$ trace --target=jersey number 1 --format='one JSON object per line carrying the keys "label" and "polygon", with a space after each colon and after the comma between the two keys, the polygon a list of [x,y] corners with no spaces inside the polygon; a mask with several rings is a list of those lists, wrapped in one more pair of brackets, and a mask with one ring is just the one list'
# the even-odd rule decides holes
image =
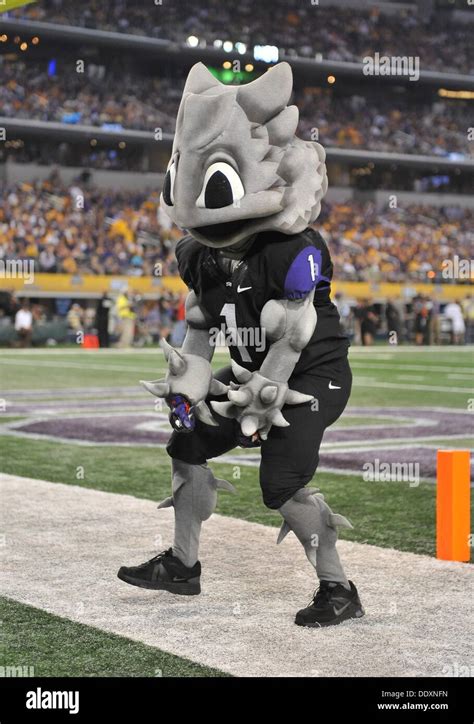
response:
{"label": "jersey number 1", "polygon": [[238,349],[242,359],[242,361],[251,362],[251,357],[243,344],[239,329],[237,325],[235,304],[231,303],[227,303],[223,305],[219,315],[224,317],[227,329],[230,333],[232,342]]}

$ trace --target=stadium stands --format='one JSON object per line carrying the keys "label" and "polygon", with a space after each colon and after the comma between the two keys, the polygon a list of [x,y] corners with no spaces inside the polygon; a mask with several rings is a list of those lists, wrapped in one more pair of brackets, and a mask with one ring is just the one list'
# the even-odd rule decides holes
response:
{"label": "stadium stands", "polygon": [[[158,193],[118,192],[84,188],[74,185],[68,188],[59,184],[54,178],[41,184],[21,184],[3,190],[0,206],[0,259],[33,259],[38,272],[125,275],[136,277],[152,275],[156,264],[160,263],[160,275],[176,274],[176,264],[173,253],[173,243],[181,234],[178,229],[164,226],[158,219]],[[370,203],[325,203],[318,224],[330,246],[337,279],[352,281],[443,281],[441,261],[456,254],[461,258],[469,258],[473,245],[474,211],[462,208],[407,206],[382,212]]]}
{"label": "stadium stands", "polygon": [[[183,74],[156,77],[140,76],[127,70],[127,61],[114,58],[110,66],[101,73],[94,66],[90,75],[75,73],[73,60],[66,64],[64,71],[52,77],[36,63],[6,62],[1,65],[3,82],[0,91],[0,106],[5,117],[88,125],[118,124],[127,129],[153,130],[158,127],[165,132],[173,132],[179,97],[184,81]],[[474,152],[474,139],[470,141],[466,132],[471,118],[469,101],[444,101],[437,97],[415,103],[396,96],[370,93],[336,94],[330,90],[307,86],[298,88],[294,100],[300,110],[300,136],[310,138],[314,128],[318,129],[320,141],[329,146],[442,156],[457,153],[467,157]]]}
{"label": "stadium stands", "polygon": [[422,67],[447,72],[456,70],[468,73],[473,69],[472,36],[467,26],[450,23],[447,14],[418,15],[416,10],[401,9],[396,15],[384,15],[376,6],[365,10],[358,7],[335,8],[309,3],[292,4],[284,0],[273,0],[271,14],[266,4],[245,0],[225,5],[217,0],[209,0],[204,7],[190,0],[181,0],[175,3],[151,3],[147,0],[136,0],[132,3],[122,0],[107,4],[97,0],[83,4],[68,0],[46,0],[46,1],[19,9],[12,14],[17,17],[168,39],[181,43],[192,37],[211,46],[217,42],[233,41],[249,46],[264,44],[276,45],[291,55],[314,57],[318,53],[331,60],[357,61],[376,52],[386,55],[419,56]]}

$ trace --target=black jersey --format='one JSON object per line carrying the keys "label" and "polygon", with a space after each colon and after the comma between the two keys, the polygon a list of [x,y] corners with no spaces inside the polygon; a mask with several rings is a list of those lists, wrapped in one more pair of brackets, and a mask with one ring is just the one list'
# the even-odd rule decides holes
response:
{"label": "black jersey", "polygon": [[303,351],[293,373],[316,372],[318,367],[346,356],[349,343],[347,337],[342,333],[338,311],[330,299],[330,285],[333,269],[327,245],[319,233],[310,228],[299,234],[287,235],[271,231],[258,234],[251,248],[240,262],[227,275],[218,263],[219,251],[202,245],[190,236],[184,237],[177,243],[176,254],[180,275],[189,288],[195,291],[200,305],[212,321],[211,335],[216,338],[219,331],[224,331],[232,360],[252,371],[258,370],[266,356],[270,345],[260,325],[260,316],[263,306],[271,299],[293,299],[302,298],[315,289],[314,303],[317,313],[317,326],[309,343]]}

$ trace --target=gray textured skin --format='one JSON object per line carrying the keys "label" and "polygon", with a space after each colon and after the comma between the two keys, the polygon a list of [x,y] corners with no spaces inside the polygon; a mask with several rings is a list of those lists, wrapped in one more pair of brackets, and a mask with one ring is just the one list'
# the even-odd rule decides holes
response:
{"label": "gray textured skin", "polygon": [[252,373],[232,362],[233,370],[238,381],[242,383],[238,390],[228,390],[229,402],[211,402],[212,408],[219,414],[225,417],[236,418],[240,423],[243,434],[249,436],[258,431],[261,438],[266,439],[273,424],[282,427],[289,425],[280,411],[284,404],[299,404],[311,401],[313,396],[290,390],[287,383],[302,352],[313,334],[317,320],[316,311],[313,304],[314,291],[301,300],[270,300],[263,308],[261,314],[261,325],[272,344],[260,370]]}
{"label": "gray textured skin", "polygon": [[163,338],[160,343],[169,366],[167,374],[163,380],[147,381],[141,380],[141,384],[152,394],[161,398],[165,398],[172,394],[180,394],[186,396],[193,405],[196,416],[205,423],[214,426],[218,424],[213,417],[205,399],[209,394],[224,394],[229,387],[214,379],[210,362],[213,356],[214,348],[209,341],[209,322],[197,301],[195,293],[191,291],[186,300],[186,319],[188,323],[188,328],[181,352],[173,349]]}
{"label": "gray textured skin", "polygon": [[168,498],[160,503],[158,509],[174,506],[175,516],[175,524],[173,552],[186,566],[192,567],[198,559],[199,543],[202,523],[210,517],[215,510],[217,499],[217,490],[222,489],[236,493],[235,488],[227,481],[215,477],[211,469],[206,465],[193,465],[172,458],[172,497]]}
{"label": "gray textured skin", "polygon": [[[177,118],[176,130],[169,168],[173,167],[175,178],[172,190],[174,205],[166,205],[162,195],[161,204],[171,218],[180,228],[187,229],[200,243],[218,248],[232,246],[258,232],[272,230],[288,234],[300,233],[319,216],[322,199],[328,189],[324,149],[317,143],[298,139],[295,135],[299,115],[296,106],[288,106],[292,91],[292,70],[285,62],[276,65],[251,83],[241,86],[222,85],[201,62],[193,66],[187,78]],[[244,196],[224,208],[201,208],[196,205],[202,190],[206,168],[216,161],[226,162],[238,173],[244,189]],[[198,227],[241,221],[238,229],[224,229],[218,237],[211,236]]]}
{"label": "gray textured skin", "polygon": [[344,516],[333,513],[322,496],[316,489],[304,488],[299,491],[278,510],[284,519],[278,538],[277,543],[281,543],[289,532],[293,531],[303,546],[307,557],[311,564],[316,570],[319,579],[341,583],[349,589],[350,587],[342,566],[336,549],[337,533],[337,527],[353,528],[351,524]]}

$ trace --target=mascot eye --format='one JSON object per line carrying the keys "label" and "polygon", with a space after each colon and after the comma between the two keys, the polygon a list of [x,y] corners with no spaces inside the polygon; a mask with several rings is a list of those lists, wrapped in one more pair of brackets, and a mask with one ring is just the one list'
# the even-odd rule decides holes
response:
{"label": "mascot eye", "polygon": [[162,194],[166,205],[170,206],[174,206],[174,187],[176,172],[176,164],[174,160],[166,172],[163,187]]}
{"label": "mascot eye", "polygon": [[243,197],[245,192],[240,177],[234,168],[227,163],[223,162],[215,162],[207,170],[205,176],[202,190],[196,202],[196,206],[203,208],[221,208],[232,204]]}

